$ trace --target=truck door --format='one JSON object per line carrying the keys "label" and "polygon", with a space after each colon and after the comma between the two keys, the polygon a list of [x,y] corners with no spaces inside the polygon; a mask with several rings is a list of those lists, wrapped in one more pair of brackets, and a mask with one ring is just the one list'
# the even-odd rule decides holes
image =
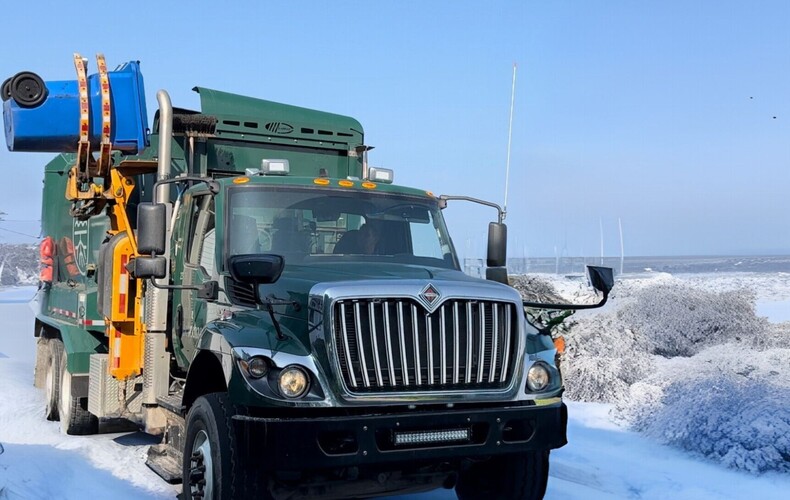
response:
{"label": "truck door", "polygon": [[[213,195],[205,194],[185,199],[183,227],[182,258],[175,261],[174,284],[187,285],[200,285],[215,278],[216,271],[214,249],[214,234],[215,220]],[[207,320],[207,302],[203,299],[198,299],[196,290],[175,290],[174,295],[174,315],[173,322],[175,337],[174,342],[180,342],[183,355],[190,363],[196,353],[197,343]],[[180,283],[175,282],[180,278]]]}

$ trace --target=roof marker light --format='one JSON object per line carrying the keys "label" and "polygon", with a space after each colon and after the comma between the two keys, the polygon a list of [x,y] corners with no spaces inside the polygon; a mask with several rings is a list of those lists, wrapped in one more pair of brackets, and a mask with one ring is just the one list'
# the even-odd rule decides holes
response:
{"label": "roof marker light", "polygon": [[288,175],[290,171],[289,161],[285,159],[263,159],[261,163],[261,173],[264,175]]}
{"label": "roof marker light", "polygon": [[394,174],[393,170],[377,167],[370,167],[368,171],[368,177],[370,181],[381,183],[391,184],[394,179]]}

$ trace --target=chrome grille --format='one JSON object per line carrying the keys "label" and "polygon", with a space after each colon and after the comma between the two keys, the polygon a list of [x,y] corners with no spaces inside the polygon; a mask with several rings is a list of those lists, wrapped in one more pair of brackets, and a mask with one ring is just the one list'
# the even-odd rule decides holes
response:
{"label": "chrome grille", "polygon": [[485,389],[499,389],[509,385],[515,359],[511,354],[517,344],[517,323],[514,305],[506,302],[450,299],[430,314],[417,301],[410,299],[377,299],[360,298],[338,300],[334,305],[333,342],[338,358],[341,374],[349,391],[355,393],[419,391],[428,388],[446,390]]}

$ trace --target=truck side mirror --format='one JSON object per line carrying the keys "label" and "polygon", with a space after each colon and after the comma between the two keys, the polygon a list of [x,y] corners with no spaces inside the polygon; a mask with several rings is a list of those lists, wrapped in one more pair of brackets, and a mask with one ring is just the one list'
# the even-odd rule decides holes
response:
{"label": "truck side mirror", "polygon": [[613,269],[609,268],[597,266],[587,266],[591,286],[597,290],[603,293],[606,297],[614,286]]}
{"label": "truck side mirror", "polygon": [[489,224],[487,250],[487,267],[505,267],[507,258],[507,226],[503,223],[491,222]]}
{"label": "truck side mirror", "polygon": [[140,203],[138,206],[137,219],[137,239],[138,253],[146,255],[161,255],[165,253],[166,226],[166,205],[154,203]]}
{"label": "truck side mirror", "polygon": [[167,273],[167,261],[165,257],[157,257],[139,256],[132,261],[128,266],[131,274],[135,279],[160,279],[165,277]]}
{"label": "truck side mirror", "polygon": [[231,256],[228,260],[228,267],[232,278],[238,282],[254,284],[254,285],[275,283],[279,278],[284,268],[284,260],[282,256],[273,254],[243,254]]}
{"label": "truck side mirror", "polygon": [[486,270],[486,280],[493,281],[509,285],[509,281],[506,267],[487,267]]}

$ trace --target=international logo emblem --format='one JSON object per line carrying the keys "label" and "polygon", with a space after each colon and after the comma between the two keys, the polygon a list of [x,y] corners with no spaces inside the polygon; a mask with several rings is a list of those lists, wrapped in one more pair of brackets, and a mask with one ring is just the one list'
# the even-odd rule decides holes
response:
{"label": "international logo emblem", "polygon": [[438,301],[441,296],[439,292],[432,284],[428,284],[422,291],[419,296],[429,305],[432,306]]}

